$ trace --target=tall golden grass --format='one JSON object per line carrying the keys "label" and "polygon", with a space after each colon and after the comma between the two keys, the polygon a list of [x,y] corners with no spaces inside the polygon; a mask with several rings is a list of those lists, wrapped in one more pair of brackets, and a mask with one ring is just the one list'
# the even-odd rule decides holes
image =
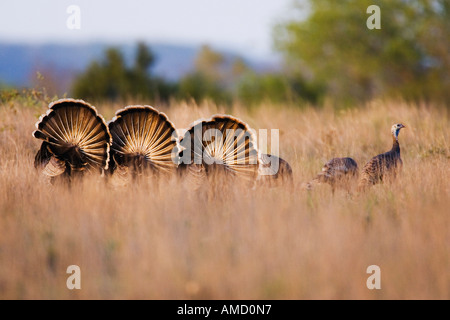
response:
{"label": "tall golden grass", "polygon": [[[230,113],[246,121],[255,129],[280,129],[280,155],[292,165],[294,176],[294,189],[281,188],[248,190],[242,187],[215,189],[215,194],[195,193],[177,179],[158,183],[144,182],[121,189],[112,188],[102,177],[88,177],[69,186],[62,184],[46,186],[33,166],[34,156],[41,143],[31,136],[35,122],[46,106],[26,107],[14,100],[0,106],[0,299],[450,299],[450,229],[449,116],[446,110],[424,105],[409,105],[403,102],[377,101],[357,109],[334,111],[330,108],[316,109],[265,105],[249,110],[236,105],[228,110],[211,104],[178,103],[162,108],[178,128],[185,128],[196,119],[218,113]],[[398,121],[408,126],[399,134],[404,166],[401,176],[393,183],[376,185],[366,193],[349,197],[344,191],[331,194],[329,185],[320,185],[310,193],[302,189],[301,184],[311,179],[329,158],[351,155],[361,166],[373,156],[391,148],[390,126]],[[81,269],[81,290],[69,290],[66,286],[68,265],[78,265]],[[366,268],[377,264],[381,270],[381,289],[368,290]],[[96,106],[106,119],[111,119],[115,111],[126,105],[102,103]]]}

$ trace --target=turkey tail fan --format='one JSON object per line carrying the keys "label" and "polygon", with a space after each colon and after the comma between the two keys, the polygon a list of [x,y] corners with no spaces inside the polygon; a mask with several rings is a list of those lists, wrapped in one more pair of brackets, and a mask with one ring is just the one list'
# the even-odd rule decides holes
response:
{"label": "turkey tail fan", "polygon": [[169,174],[175,172],[177,165],[175,156],[178,151],[178,139],[173,135],[176,131],[175,127],[165,114],[160,112],[151,106],[128,106],[123,109],[117,111],[115,117],[108,123],[112,138],[111,152],[115,168],[113,172],[119,171],[122,176],[126,173],[130,172],[134,175],[146,172]]}
{"label": "turkey tail fan", "polygon": [[[195,122],[190,129],[186,131],[180,142],[181,147],[184,148],[180,155],[179,161],[188,166],[187,172],[191,175],[194,171],[199,178],[204,177],[210,177],[221,173],[245,179],[253,182],[256,178],[258,173],[259,153],[256,147],[256,138],[249,126],[242,121],[234,117],[227,115],[215,115],[211,119],[205,120],[199,120]],[[196,165],[193,170],[188,170],[192,165]]]}
{"label": "turkey tail fan", "polygon": [[284,185],[288,186],[293,187],[293,174],[292,169],[289,163],[285,160],[281,158],[274,155],[268,154],[261,154],[260,158],[260,162],[258,174],[258,184],[262,186],[275,187]]}
{"label": "turkey tail fan", "polygon": [[109,162],[109,150],[111,142],[111,137],[106,123],[102,116],[98,114],[96,108],[87,103],[82,100],[68,99],[61,99],[50,104],[49,109],[45,114],[41,116],[36,124],[37,130],[32,133],[34,137],[43,141],[42,145],[35,158],[35,168],[42,168],[44,174],[52,177],[65,173],[71,175],[75,172],[82,172],[88,170],[107,170]]}

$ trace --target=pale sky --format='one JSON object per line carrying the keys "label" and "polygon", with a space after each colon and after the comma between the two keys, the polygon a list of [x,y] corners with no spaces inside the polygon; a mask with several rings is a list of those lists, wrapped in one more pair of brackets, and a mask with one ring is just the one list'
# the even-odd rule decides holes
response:
{"label": "pale sky", "polygon": [[[0,0],[0,41],[27,42],[73,42],[112,41],[119,42],[141,40],[196,45],[205,43],[254,55],[272,54],[272,28],[277,22],[284,21],[292,10],[293,0],[141,0],[112,1],[100,0]],[[69,5],[77,5],[80,9],[80,30],[70,30],[66,24],[70,14],[66,12]]]}

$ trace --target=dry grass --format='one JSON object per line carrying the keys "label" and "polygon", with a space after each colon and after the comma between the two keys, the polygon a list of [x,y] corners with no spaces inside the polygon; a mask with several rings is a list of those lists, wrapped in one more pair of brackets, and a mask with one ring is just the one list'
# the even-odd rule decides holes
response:
{"label": "dry grass", "polygon": [[[295,190],[279,189],[236,190],[228,188],[215,195],[195,194],[175,180],[158,184],[144,183],[120,190],[112,189],[99,177],[89,177],[71,186],[57,185],[51,188],[42,184],[32,162],[40,143],[31,136],[36,120],[46,107],[24,108],[13,101],[0,107],[0,299],[239,299],[450,299],[449,211],[450,203],[449,145],[450,135],[448,115],[445,111],[423,106],[409,106],[404,103],[376,102],[361,109],[338,112],[265,105],[251,111],[236,106],[230,111],[212,105],[176,104],[164,110],[178,128],[183,128],[196,119],[225,111],[243,119],[255,128],[281,128],[280,154],[293,166]],[[390,125],[400,121],[408,127],[399,134],[404,168],[402,175],[395,183],[375,186],[368,193],[350,198],[338,192],[332,197],[329,186],[320,186],[308,194],[299,186],[318,172],[325,161],[333,156],[353,156],[361,167],[370,157],[391,148]],[[368,290],[366,268],[373,263],[381,267],[381,290]],[[66,268],[73,263],[81,268],[81,290],[68,290]],[[106,119],[111,119],[115,110],[125,105],[96,105]]]}

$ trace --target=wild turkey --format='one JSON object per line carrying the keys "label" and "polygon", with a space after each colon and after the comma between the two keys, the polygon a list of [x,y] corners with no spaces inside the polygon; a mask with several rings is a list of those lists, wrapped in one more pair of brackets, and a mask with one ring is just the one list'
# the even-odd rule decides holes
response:
{"label": "wild turkey", "polygon": [[36,124],[37,130],[32,133],[34,137],[43,141],[40,149],[35,156],[35,167],[42,169],[42,173],[47,177],[51,178],[63,175],[71,176],[88,171],[102,171],[108,169],[109,159],[109,153],[111,141],[111,136],[105,121],[102,116],[97,113],[96,108],[81,100],[67,99],[61,99],[50,104],[47,113],[41,116]]}
{"label": "wild turkey", "polygon": [[292,169],[289,163],[285,160],[279,157],[273,155],[267,154],[261,154],[257,181],[260,186],[276,187],[284,185],[293,186],[293,178]]}
{"label": "wild turkey", "polygon": [[253,183],[258,175],[258,152],[254,135],[248,125],[242,121],[234,117],[227,115],[215,115],[211,119],[205,120],[197,120],[185,133],[180,140],[181,150],[179,159],[180,163],[179,168],[180,173],[185,176],[190,180],[193,189],[197,189],[207,181],[223,181],[223,178],[229,177],[241,179]]}
{"label": "wild turkey", "polygon": [[353,183],[355,183],[358,176],[358,166],[355,160],[349,157],[345,157],[343,158],[334,158],[328,161],[323,167],[321,172],[312,180],[306,184],[306,189],[311,190],[315,183],[326,183],[330,185],[334,194],[336,188],[346,189],[349,193]]}
{"label": "wild turkey", "polygon": [[175,127],[165,114],[160,112],[151,106],[128,106],[123,109],[117,111],[115,116],[108,124],[112,136],[111,155],[111,170],[116,177],[118,176],[123,178],[123,183],[127,183],[129,178],[139,176],[147,173],[155,175],[175,173],[177,165],[176,162],[176,156],[178,141],[174,133],[176,131]]}
{"label": "wild turkey", "polygon": [[358,186],[358,191],[364,191],[368,187],[383,181],[388,177],[395,177],[397,173],[402,167],[402,160],[400,154],[400,147],[398,137],[400,130],[406,127],[402,124],[394,124],[391,128],[393,143],[392,149],[386,153],[380,154],[374,157],[363,167],[360,180]]}

